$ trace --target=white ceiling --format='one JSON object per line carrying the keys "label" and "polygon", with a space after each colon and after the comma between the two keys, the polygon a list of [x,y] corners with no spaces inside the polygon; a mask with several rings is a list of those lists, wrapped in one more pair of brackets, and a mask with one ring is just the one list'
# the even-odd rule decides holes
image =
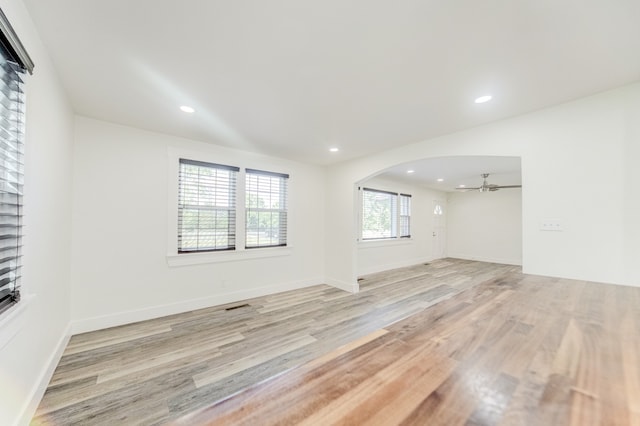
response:
{"label": "white ceiling", "polygon": [[[636,0],[462,0],[440,1],[327,0],[319,1],[281,0],[260,1],[232,0],[24,0],[54,61],[77,114],[189,138],[319,164],[334,163],[552,105],[640,80],[640,2]],[[472,100],[489,92],[495,99],[479,106]],[[187,103],[198,110],[191,116],[177,108]],[[337,154],[328,153],[329,146],[341,147]]]}
{"label": "white ceiling", "polygon": [[[447,192],[455,192],[457,186],[462,185],[469,187],[479,187],[483,182],[482,173],[489,173],[488,183],[499,185],[522,185],[521,174],[521,162],[519,157],[479,156],[457,156],[439,158],[425,159],[399,165],[384,171],[375,177],[378,178],[394,180]],[[411,174],[407,173],[408,170],[414,170]],[[444,181],[438,182],[439,177]]]}

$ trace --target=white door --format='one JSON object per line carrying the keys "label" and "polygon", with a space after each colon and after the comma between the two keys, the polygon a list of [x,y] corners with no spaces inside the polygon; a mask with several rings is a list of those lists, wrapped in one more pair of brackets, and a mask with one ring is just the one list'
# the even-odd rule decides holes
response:
{"label": "white door", "polygon": [[433,218],[432,241],[432,255],[434,259],[445,258],[446,232],[445,206],[442,200],[433,200],[433,206],[432,210]]}

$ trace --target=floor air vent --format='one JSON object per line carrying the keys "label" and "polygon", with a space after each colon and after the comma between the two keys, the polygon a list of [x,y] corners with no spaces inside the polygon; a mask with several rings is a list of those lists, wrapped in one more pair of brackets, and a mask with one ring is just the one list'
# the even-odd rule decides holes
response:
{"label": "floor air vent", "polygon": [[227,311],[235,310],[241,308],[251,306],[248,304],[242,304],[240,305],[234,306],[226,308],[224,309]]}

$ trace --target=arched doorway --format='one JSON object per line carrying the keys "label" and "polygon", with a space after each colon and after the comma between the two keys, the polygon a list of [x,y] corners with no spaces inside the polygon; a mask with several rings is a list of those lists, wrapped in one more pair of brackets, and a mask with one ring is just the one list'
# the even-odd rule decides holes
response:
{"label": "arched doorway", "polygon": [[[521,189],[512,187],[522,184],[520,157],[490,156],[448,156],[406,162],[385,169],[357,182],[354,215],[357,231],[356,266],[357,276],[430,261],[447,256],[500,263],[522,264],[522,204]],[[382,230],[371,230],[371,213],[382,216]],[[483,183],[482,174],[487,174],[489,185],[485,191],[477,190]],[[410,224],[410,230],[403,235],[399,230],[403,221]],[[410,217],[406,213],[406,200],[410,202]],[[370,207],[373,202],[377,208]]]}

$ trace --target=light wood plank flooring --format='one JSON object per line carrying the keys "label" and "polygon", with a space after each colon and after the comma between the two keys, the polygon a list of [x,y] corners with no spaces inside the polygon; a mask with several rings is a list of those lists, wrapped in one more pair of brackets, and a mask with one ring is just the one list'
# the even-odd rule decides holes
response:
{"label": "light wood plank flooring", "polygon": [[[364,277],[359,295],[352,295],[327,286],[317,286],[72,337],[34,419],[34,424],[156,424],[174,420],[180,424],[331,424],[397,424],[633,424],[640,421],[640,289],[521,275],[518,267],[449,259]],[[248,306],[226,311],[245,302]]]}

